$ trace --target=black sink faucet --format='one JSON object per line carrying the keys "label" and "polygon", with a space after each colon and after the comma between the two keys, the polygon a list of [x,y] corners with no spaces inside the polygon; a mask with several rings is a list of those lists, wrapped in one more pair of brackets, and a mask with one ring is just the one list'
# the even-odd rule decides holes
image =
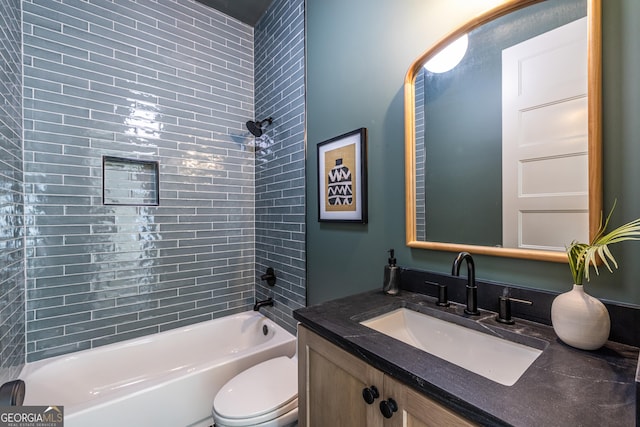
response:
{"label": "black sink faucet", "polygon": [[460,268],[462,261],[466,261],[468,280],[466,286],[466,291],[467,303],[464,312],[471,315],[476,315],[480,314],[477,307],[477,286],[475,280],[475,268],[472,256],[467,252],[460,252],[454,261],[452,268],[452,275],[459,276]]}

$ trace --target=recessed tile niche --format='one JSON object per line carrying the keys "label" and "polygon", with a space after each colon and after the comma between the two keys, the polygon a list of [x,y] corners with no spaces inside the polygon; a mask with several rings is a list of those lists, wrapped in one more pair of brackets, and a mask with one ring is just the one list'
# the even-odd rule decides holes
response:
{"label": "recessed tile niche", "polygon": [[159,206],[159,166],[158,162],[107,156],[103,156],[103,205],[147,206]]}

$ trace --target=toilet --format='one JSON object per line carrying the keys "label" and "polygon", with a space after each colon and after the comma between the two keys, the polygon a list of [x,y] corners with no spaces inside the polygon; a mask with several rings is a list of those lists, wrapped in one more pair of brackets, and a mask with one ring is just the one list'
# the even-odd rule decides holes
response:
{"label": "toilet", "polygon": [[281,356],[260,363],[240,373],[227,382],[220,390],[215,397],[213,405],[213,417],[216,427],[287,427],[297,425],[298,409],[297,356],[291,357]]}

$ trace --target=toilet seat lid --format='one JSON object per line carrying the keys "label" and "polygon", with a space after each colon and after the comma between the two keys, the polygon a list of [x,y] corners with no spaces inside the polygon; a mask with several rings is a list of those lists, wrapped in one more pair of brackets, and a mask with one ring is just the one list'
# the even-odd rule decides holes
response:
{"label": "toilet seat lid", "polygon": [[214,411],[222,417],[232,419],[244,419],[258,417],[275,411],[287,405],[288,412],[291,403],[297,399],[298,392],[297,375],[297,359],[283,356],[268,360],[252,367],[234,377],[223,386],[214,399]]}

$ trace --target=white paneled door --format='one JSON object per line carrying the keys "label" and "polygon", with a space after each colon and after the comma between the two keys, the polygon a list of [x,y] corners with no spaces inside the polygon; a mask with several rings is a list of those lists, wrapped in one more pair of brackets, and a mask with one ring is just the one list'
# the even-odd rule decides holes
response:
{"label": "white paneled door", "polygon": [[563,250],[572,240],[589,241],[588,190],[588,122],[587,99],[587,20],[583,18],[503,50],[502,58],[503,84],[502,104],[503,124],[503,246],[527,249]]}

